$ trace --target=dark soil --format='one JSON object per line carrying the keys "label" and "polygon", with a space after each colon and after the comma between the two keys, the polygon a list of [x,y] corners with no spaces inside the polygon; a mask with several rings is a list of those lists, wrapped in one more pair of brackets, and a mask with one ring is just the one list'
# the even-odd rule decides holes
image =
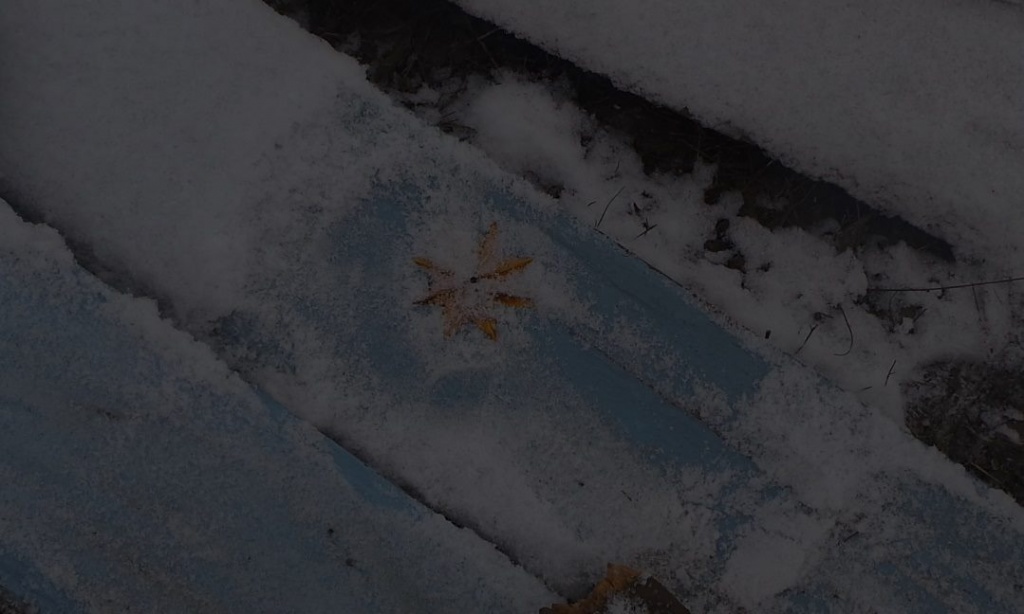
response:
{"label": "dark soil", "polygon": [[947,361],[933,364],[925,369],[919,381],[906,385],[904,390],[908,399],[906,415],[907,426],[918,439],[937,448],[981,480],[1007,492],[1019,503],[1024,505],[1024,431],[1024,367],[1013,368],[1001,365],[960,361]]}
{"label": "dark soil", "polygon": [[36,614],[38,609],[25,602],[18,599],[4,587],[0,586],[0,614]]}

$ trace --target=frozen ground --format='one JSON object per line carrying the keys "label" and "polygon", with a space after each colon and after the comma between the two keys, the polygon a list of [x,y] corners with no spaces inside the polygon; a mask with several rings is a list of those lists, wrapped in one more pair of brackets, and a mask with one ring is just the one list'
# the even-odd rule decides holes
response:
{"label": "frozen ground", "polygon": [[[718,320],[740,337],[736,340],[692,308],[679,290],[616,251],[587,227],[569,222],[546,197],[501,171],[478,151],[435,132],[394,107],[363,80],[361,68],[255,3],[196,3],[187,9],[164,2],[17,2],[0,17],[1,71],[10,76],[0,104],[2,185],[18,208],[61,230],[79,258],[115,286],[157,299],[175,324],[214,349],[219,359],[357,452],[401,485],[500,544],[563,594],[578,593],[611,559],[652,569],[699,607],[760,611],[819,605],[833,591],[840,610],[919,609],[935,606],[991,611],[1017,604],[1021,511],[1004,495],[980,487],[938,454],[924,448],[873,408],[827,385],[763,341],[768,327],[774,343],[800,344],[800,333],[786,328],[782,303],[805,301],[802,310],[831,309],[823,325],[842,331],[833,302],[868,283],[849,255],[828,253],[797,232],[779,244],[754,228],[739,229],[752,258],[772,250],[799,262],[810,252],[839,281],[798,292],[789,288],[795,268],[761,278],[770,328],[729,269],[697,258],[678,264],[673,256],[687,247],[654,242],[678,270],[664,267],[746,318],[746,329]],[[533,162],[516,134],[543,145],[539,171],[581,193],[572,208],[624,236],[643,201],[636,161],[611,138],[591,130],[591,153],[576,142],[587,121],[545,89],[510,77],[474,91],[460,111],[493,155],[510,167]],[[429,288],[411,259],[424,257],[471,277],[491,221],[498,221],[495,254],[534,258],[520,275],[507,278],[509,294],[534,299],[533,309],[496,309],[495,345],[476,329],[445,341],[441,313],[412,306]],[[659,218],[681,236],[714,227],[712,215]],[[665,201],[696,197],[700,187],[680,180],[650,186]],[[841,355],[838,333],[816,339]],[[893,262],[915,271],[912,253]],[[929,556],[919,556],[920,544],[929,544]]]}

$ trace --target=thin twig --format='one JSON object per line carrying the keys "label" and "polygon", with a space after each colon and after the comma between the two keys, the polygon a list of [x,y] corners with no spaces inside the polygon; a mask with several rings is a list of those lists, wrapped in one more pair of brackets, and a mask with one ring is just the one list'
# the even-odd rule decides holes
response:
{"label": "thin twig", "polygon": [[619,195],[623,191],[625,186],[621,186],[617,192],[611,197],[605,207],[599,219],[595,225],[595,228],[599,228],[609,208],[612,203]]}
{"label": "thin twig", "polygon": [[975,463],[971,461],[970,465],[980,472],[986,476],[994,483],[999,486],[1003,485],[1003,481],[995,477],[991,473]]}
{"label": "thin twig", "polygon": [[608,180],[614,179],[619,177],[619,168],[620,170],[621,159],[617,160],[616,166],[612,174],[605,179],[609,179]]}
{"label": "thin twig", "polygon": [[925,287],[884,288],[867,288],[867,292],[919,292],[942,291],[954,289],[971,288],[982,286],[1000,284],[1006,284],[1015,282],[1024,281],[1024,276],[1019,277],[1013,277],[1001,280],[994,280],[943,286]]}
{"label": "thin twig", "polygon": [[[493,56],[484,41],[487,37],[494,33],[495,29],[481,36],[474,36],[475,41],[480,47],[495,68],[500,70],[500,65]],[[467,16],[466,22],[471,33],[476,34],[473,30],[473,26]]]}
{"label": "thin twig", "polygon": [[476,38],[479,42],[494,34],[498,32],[500,32],[500,28],[493,28],[493,29],[482,35]]}
{"label": "thin twig", "polygon": [[796,351],[795,350],[794,356],[802,350],[818,327],[818,324],[813,325],[803,341]]}
{"label": "thin twig", "polygon": [[896,361],[895,358],[888,372],[884,382],[883,386],[887,386],[889,380],[892,375],[893,375],[895,366],[896,365]]}
{"label": "thin twig", "polygon": [[846,313],[844,308],[839,304],[839,308],[844,319],[850,338],[850,343],[848,349],[844,352],[835,354],[835,356],[845,356],[849,354],[852,350],[854,343],[854,335]]}
{"label": "thin twig", "polygon": [[650,226],[646,226],[644,230],[633,239],[636,239],[641,238],[647,234],[652,230],[658,226],[658,224],[655,224]]}

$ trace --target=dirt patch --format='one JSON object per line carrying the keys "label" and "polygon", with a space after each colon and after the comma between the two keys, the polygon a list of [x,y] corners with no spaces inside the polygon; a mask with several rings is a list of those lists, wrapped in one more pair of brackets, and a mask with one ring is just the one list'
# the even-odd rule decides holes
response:
{"label": "dirt patch", "polygon": [[945,361],[933,364],[924,369],[920,379],[903,386],[907,399],[906,423],[911,432],[924,443],[934,446],[980,479],[1008,493],[1019,503],[1024,504],[1024,411],[1024,366],[1011,366],[962,361]]}

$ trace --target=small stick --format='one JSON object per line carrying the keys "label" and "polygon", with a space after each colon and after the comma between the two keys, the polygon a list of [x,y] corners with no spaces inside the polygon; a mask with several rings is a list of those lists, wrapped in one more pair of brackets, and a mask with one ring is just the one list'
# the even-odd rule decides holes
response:
{"label": "small stick", "polygon": [[887,386],[888,382],[890,378],[894,372],[894,370],[896,363],[896,362],[895,358],[888,372],[884,382],[883,386]]}
{"label": "small stick", "polygon": [[794,356],[800,352],[807,343],[817,328],[818,324],[813,325],[803,341],[794,354]]}
{"label": "small stick", "polygon": [[493,28],[493,29],[482,35],[476,38],[479,42],[494,34],[500,31],[500,29],[498,28]]}
{"label": "small stick", "polygon": [[613,172],[607,179],[613,179],[619,177],[619,170],[621,162],[621,159],[618,159],[616,165],[616,166]]}
{"label": "small stick", "polygon": [[850,336],[850,343],[848,349],[844,352],[835,354],[835,356],[844,356],[849,355],[852,350],[854,343],[854,335],[850,324],[844,308],[840,304],[839,307]]}
{"label": "small stick", "polygon": [[650,226],[646,226],[644,230],[633,239],[636,239],[641,238],[647,234],[652,230],[658,226],[658,224],[655,224]]}
{"label": "small stick", "polygon": [[599,227],[612,203],[619,195],[623,191],[625,186],[621,186],[618,191],[614,194],[608,202],[594,228],[599,228]]}
{"label": "small stick", "polygon": [[954,289],[971,288],[982,286],[1000,284],[1007,284],[1015,282],[1024,281],[1024,276],[1019,277],[1012,277],[1005,279],[941,286],[927,287],[882,288],[867,288],[866,292],[919,292],[942,291]]}
{"label": "small stick", "polygon": [[[485,39],[496,31],[496,29],[475,38],[475,41],[480,47],[495,68],[500,70],[500,65],[493,56],[489,50],[484,40]],[[472,33],[473,27],[468,17],[466,19],[468,28]]]}
{"label": "small stick", "polygon": [[972,461],[970,465],[986,476],[996,485],[1000,486],[1004,483],[989,472]]}

